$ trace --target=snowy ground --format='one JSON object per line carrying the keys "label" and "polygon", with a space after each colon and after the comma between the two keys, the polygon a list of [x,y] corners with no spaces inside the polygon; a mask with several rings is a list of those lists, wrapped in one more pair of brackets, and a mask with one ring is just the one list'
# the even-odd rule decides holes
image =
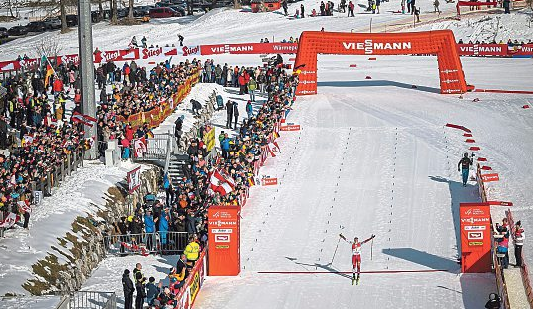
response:
{"label": "snowy ground", "polygon": [[[253,14],[248,7],[241,10],[225,9],[216,9],[204,15],[189,16],[176,18],[152,19],[149,24],[134,26],[111,26],[104,22],[93,25],[94,47],[104,50],[110,50],[118,48],[126,48],[134,34],[138,37],[146,36],[149,44],[158,44],[162,46],[166,44],[178,43],[177,35],[182,34],[185,38],[185,45],[194,45],[228,43],[239,43],[258,42],[263,38],[278,42],[291,36],[298,38],[302,30],[319,30],[323,27],[328,31],[366,31],[372,21],[373,29],[384,23],[412,22],[412,16],[392,13],[400,9],[400,1],[382,2],[380,15],[367,14],[359,5],[368,5],[366,0],[354,0],[356,6],[355,10],[356,16],[348,18],[346,13],[342,14],[336,12],[334,17],[321,17],[298,19],[290,19],[282,14],[282,10],[274,12]],[[58,31],[24,37],[0,46],[1,60],[13,60],[19,55],[27,54],[31,57],[36,57],[34,45],[36,40],[43,38],[57,40],[64,54],[77,53],[76,43],[78,39],[77,29],[73,28],[71,32],[61,35]],[[292,16],[302,3],[305,7],[307,14],[311,13],[312,7],[319,11],[320,0],[305,0],[295,3],[289,4],[289,12]],[[418,3],[422,8],[422,13],[427,12],[428,16],[432,16],[433,1],[428,1]],[[455,5],[447,4],[441,4],[441,11],[454,11]]]}
{"label": "snowy ground", "polygon": [[[234,278],[208,278],[196,304],[197,308],[248,307],[255,300],[256,308],[322,308],[334,303],[345,309],[361,302],[381,308],[409,307],[416,308],[477,308],[495,288],[492,275],[458,276],[456,210],[459,202],[477,200],[473,184],[466,188],[460,187],[456,164],[465,148],[461,135],[442,126],[448,122],[463,124],[471,129],[483,155],[502,180],[490,185],[491,198],[514,201],[515,219],[521,219],[527,231],[533,229],[533,218],[529,203],[533,199],[531,154],[533,150],[531,110],[520,109],[523,104],[533,104],[532,96],[472,93],[463,97],[440,95],[436,57],[378,57],[378,61],[367,61],[365,57],[319,57],[319,95],[299,98],[289,121],[303,125],[303,131],[284,133],[280,141],[282,153],[269,161],[261,173],[282,179],[279,187],[254,187],[243,214],[242,275]],[[150,44],[176,43],[174,34],[183,33],[187,44],[257,42],[266,36],[277,41],[298,36],[302,30],[361,31],[367,28],[372,18],[373,26],[404,22],[412,17],[390,12],[399,8],[399,0],[382,4],[382,15],[364,14],[358,6],[355,18],[337,16],[289,20],[278,12],[259,14],[219,9],[202,16],[158,20],[147,25],[128,27],[99,24],[94,26],[95,47],[102,49],[125,48],[133,35],[146,35]],[[0,293],[24,292],[20,286],[30,275],[30,265],[45,254],[58,235],[63,235],[73,218],[92,209],[88,202],[100,203],[107,187],[124,178],[127,168],[107,169],[97,165],[82,171],[57,190],[61,193],[45,202],[43,210],[35,210],[29,236],[18,230],[0,242]],[[533,90],[531,81],[532,59],[502,59],[462,58],[467,81],[479,88]],[[350,271],[349,248],[347,243],[340,247],[334,262],[329,265],[340,231],[348,237],[378,235],[373,244],[373,260],[367,246],[363,254],[363,271],[412,270],[446,270],[428,273],[362,274],[361,286],[351,287],[348,277],[328,273],[305,275],[277,274],[259,274],[258,271]],[[84,289],[120,291],[120,275],[125,267],[132,268],[137,258],[121,259],[105,260]],[[59,40],[66,54],[76,52],[77,31],[60,36],[55,32],[25,38],[0,46],[1,61],[13,59],[19,54],[31,54],[34,41],[44,36]],[[458,38],[488,39],[492,25],[478,26],[474,19],[453,25],[432,27],[447,27],[455,31]],[[197,85],[188,98],[204,99],[214,88],[227,99],[237,100],[243,117],[246,97],[213,85]],[[502,39],[531,35],[525,23],[513,21],[518,14],[500,19],[503,29],[498,32]],[[159,277],[174,262],[152,257],[142,260],[148,275]],[[219,63],[258,65],[259,56],[224,56],[212,57]],[[307,0],[289,5],[291,14],[303,2],[308,13],[320,3],[315,0]],[[164,132],[172,127],[172,121],[189,107],[187,102],[159,129]],[[213,119],[219,134],[225,123],[225,111],[219,111]],[[533,263],[533,246],[524,247],[528,264]],[[431,10],[433,1],[420,2],[423,13]],[[455,6],[441,4],[441,10],[452,11]],[[192,117],[186,115],[185,128],[192,124]]]}
{"label": "snowy ground", "polygon": [[[497,42],[502,41],[507,44],[508,39],[527,42],[533,39],[533,13],[529,10],[522,10],[512,14],[478,14],[472,15],[468,14],[463,16],[460,21],[456,20],[445,20],[438,23],[433,23],[415,28],[419,31],[436,30],[449,29],[453,31],[457,39],[462,39],[465,43],[471,42],[482,41],[489,42],[493,40]],[[468,8],[464,8],[465,11],[468,12]]]}
{"label": "snowy ground", "polygon": [[[459,203],[479,200],[474,182],[466,188],[461,187],[456,165],[466,146],[460,133],[443,127],[448,122],[462,124],[470,128],[482,151],[478,154],[488,157],[490,165],[505,179],[491,186],[490,193],[514,201],[517,209],[526,208],[533,195],[520,183],[531,181],[527,153],[533,152],[531,115],[520,107],[532,100],[529,96],[470,93],[463,97],[438,95],[437,58],[400,56],[378,57],[377,61],[368,61],[365,56],[346,57],[320,56],[319,61],[319,92],[318,96],[300,97],[288,121],[303,125],[303,131],[283,133],[280,142],[282,152],[261,170],[261,174],[280,178],[280,187],[254,187],[243,213],[242,240],[242,275],[232,278],[208,277],[195,306],[199,308],[219,308],[221,303],[233,308],[244,308],[253,303],[255,308],[321,308],[333,302],[340,308],[350,308],[364,297],[364,302],[379,308],[395,308],[398,304],[412,308],[477,308],[495,288],[493,274],[459,275],[457,240],[458,223],[456,213]],[[479,87],[533,90],[525,78],[530,70],[531,61],[527,59],[491,59],[463,58],[467,81]],[[371,261],[368,245],[363,252],[363,271],[376,271],[384,273],[363,273],[360,286],[352,287],[345,275],[330,272],[350,270],[350,249],[348,244],[341,244],[334,262],[330,264],[340,232],[349,237],[378,235],[374,241]],[[138,260],[145,266],[165,269],[173,264],[160,258],[105,261],[83,289],[115,290],[120,294],[120,275],[124,267]],[[201,84],[194,89],[211,92],[215,88],[226,99],[236,100],[243,110],[247,96],[240,96],[231,88],[223,90],[218,86]],[[238,57],[226,55],[219,57],[217,61],[250,65],[257,61],[257,56]],[[225,111],[219,111],[213,119],[218,135],[225,123]],[[316,274],[264,274],[263,271],[320,271]],[[444,271],[423,273],[386,273],[391,270]],[[491,78],[511,69],[516,73],[503,79]],[[207,95],[193,90],[189,98],[203,99]],[[163,126],[170,127],[178,111]],[[513,197],[516,192],[528,196]],[[516,165],[505,167],[510,160]],[[368,74],[373,80],[364,80]],[[415,83],[419,89],[410,89]]]}

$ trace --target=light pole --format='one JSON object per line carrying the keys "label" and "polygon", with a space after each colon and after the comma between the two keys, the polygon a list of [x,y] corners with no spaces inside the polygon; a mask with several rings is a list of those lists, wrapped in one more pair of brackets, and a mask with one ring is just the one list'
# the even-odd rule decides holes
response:
{"label": "light pole", "polygon": [[[95,96],[94,73],[93,55],[92,34],[91,8],[90,4],[90,0],[78,0],[78,12],[79,20],[78,24],[80,67],[81,91],[81,105],[82,114],[97,118],[96,117],[96,105]],[[97,150],[98,146],[97,133],[97,123],[91,127],[85,125],[85,138],[91,138],[93,143],[91,149],[85,152],[85,159],[97,159]]]}

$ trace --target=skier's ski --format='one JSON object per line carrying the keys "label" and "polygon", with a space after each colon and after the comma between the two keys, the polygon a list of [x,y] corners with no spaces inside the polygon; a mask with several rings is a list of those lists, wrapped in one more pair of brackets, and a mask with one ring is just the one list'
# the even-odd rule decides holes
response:
{"label": "skier's ski", "polygon": [[354,274],[353,272],[352,279],[352,284],[353,286],[356,280],[355,272]]}
{"label": "skier's ski", "polygon": [[356,285],[358,285],[359,284],[360,276],[358,273],[356,280]]}

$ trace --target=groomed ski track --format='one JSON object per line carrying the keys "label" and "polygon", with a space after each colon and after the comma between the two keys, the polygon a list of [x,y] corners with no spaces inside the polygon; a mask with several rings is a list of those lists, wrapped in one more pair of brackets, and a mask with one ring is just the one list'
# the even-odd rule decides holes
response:
{"label": "groomed ski track", "polygon": [[[249,201],[242,212],[241,239],[241,275],[237,277],[208,277],[195,304],[196,308],[475,308],[484,305],[490,292],[496,292],[493,274],[459,275],[460,267],[457,263],[459,225],[457,211],[460,202],[478,202],[477,188],[472,181],[467,187],[462,187],[456,165],[466,146],[461,132],[443,126],[448,122],[469,125],[477,137],[481,136],[483,150],[491,143],[501,144],[506,134],[516,131],[510,123],[521,113],[517,106],[524,100],[519,97],[508,98],[492,94],[467,94],[463,100],[455,96],[444,96],[436,93],[435,58],[421,56],[416,64],[416,74],[401,63],[402,57],[378,58],[379,64],[368,65],[364,58],[333,57],[319,60],[319,95],[299,97],[287,121],[302,125],[300,132],[283,132],[280,141],[281,153],[269,159],[260,174],[279,178],[280,184],[276,187],[253,187]],[[364,239],[376,233],[370,259],[370,242],[363,246],[362,268],[361,283],[357,286],[350,285],[351,247],[342,241],[332,264],[332,259],[340,232],[350,239],[356,236]],[[520,87],[519,83],[496,83],[488,77],[491,63],[468,60],[465,68],[481,72],[470,80],[476,84]],[[349,71],[349,63],[362,64],[365,73]],[[378,80],[363,81],[361,74],[379,76]],[[490,126],[503,132],[492,140]],[[471,103],[474,97],[481,97],[482,106]],[[491,152],[499,159],[500,151],[490,148]],[[417,84],[417,89],[411,89],[411,83]]]}

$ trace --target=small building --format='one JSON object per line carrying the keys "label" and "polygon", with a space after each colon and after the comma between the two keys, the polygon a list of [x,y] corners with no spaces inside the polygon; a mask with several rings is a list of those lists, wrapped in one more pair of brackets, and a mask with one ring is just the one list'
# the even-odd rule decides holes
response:
{"label": "small building", "polygon": [[253,13],[262,12],[269,12],[277,10],[281,8],[281,1],[279,0],[252,0],[251,3],[251,9]]}

